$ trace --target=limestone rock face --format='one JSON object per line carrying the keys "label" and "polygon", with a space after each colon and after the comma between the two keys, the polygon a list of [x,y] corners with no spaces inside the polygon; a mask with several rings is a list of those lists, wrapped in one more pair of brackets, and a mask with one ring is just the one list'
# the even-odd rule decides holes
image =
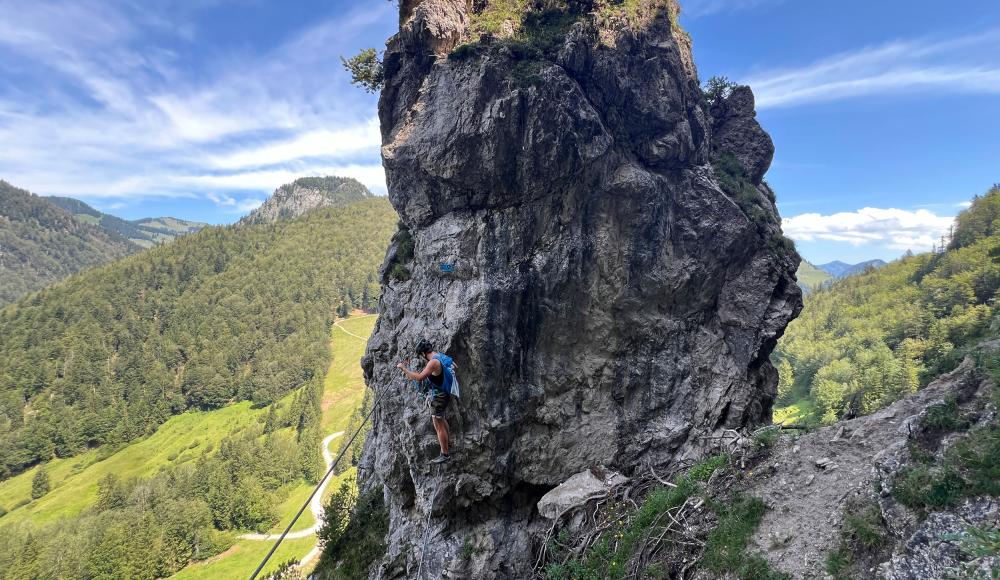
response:
{"label": "limestone rock face", "polygon": [[[368,386],[387,393],[376,413],[362,461],[362,485],[383,487],[390,515],[389,549],[376,577],[442,577],[510,578],[531,576],[535,532],[548,527],[535,506],[541,497],[572,475],[602,464],[627,476],[639,469],[666,464],[702,446],[701,436],[769,420],[778,376],[767,358],[785,327],[802,306],[794,275],[799,259],[781,236],[776,207],[761,180],[774,148],[753,117],[750,91],[733,93],[724,120],[713,119],[701,94],[686,36],[670,24],[670,3],[650,0],[662,9],[639,24],[603,30],[586,14],[567,30],[557,49],[527,58],[508,42],[484,37],[470,50],[451,51],[468,37],[469,25],[487,2],[426,0],[405,3],[404,23],[387,45],[380,113],[389,196],[414,241],[412,257],[395,242],[387,254],[380,318],[363,361]],[[422,337],[455,358],[463,398],[448,411],[455,457],[442,467],[428,464],[438,451],[428,412],[417,405],[395,367]],[[723,191],[711,161],[724,150],[747,165],[742,198]],[[389,275],[394,264],[404,267],[408,276]],[[716,125],[728,137],[715,139]]]}
{"label": "limestone rock face", "polygon": [[713,108],[712,114],[715,121],[713,140],[715,148],[720,151],[732,153],[740,162],[753,182],[759,182],[769,167],[774,153],[774,146],[769,136],[755,120],[754,97],[749,87],[741,86],[734,89],[731,95]]}
{"label": "limestone rock face", "polygon": [[316,208],[350,204],[372,195],[366,187],[355,179],[331,176],[301,178],[289,184],[281,185],[262,205],[240,220],[240,224],[264,224],[286,219],[294,219]]}

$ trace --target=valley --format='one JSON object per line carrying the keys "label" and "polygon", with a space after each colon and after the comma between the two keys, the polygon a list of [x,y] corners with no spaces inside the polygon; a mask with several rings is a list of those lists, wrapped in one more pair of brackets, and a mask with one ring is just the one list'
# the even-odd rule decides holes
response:
{"label": "valley", "polygon": [[[341,432],[347,429],[351,416],[361,404],[365,390],[363,375],[357,362],[364,353],[365,340],[358,337],[367,337],[371,332],[377,317],[356,313],[355,317],[337,322],[331,333],[331,363],[324,380],[322,425],[324,433]],[[273,543],[273,539],[239,539],[229,550],[207,561],[192,564],[172,577],[180,580],[192,580],[248,577],[267,553]],[[312,509],[305,511],[292,531],[300,533],[310,531],[306,538],[290,537],[283,541],[264,570],[264,574],[290,559],[300,560],[306,569],[315,564],[316,552],[315,528],[317,524]],[[268,535],[281,533],[313,489],[312,485],[301,485],[290,490],[287,500],[280,505],[280,521],[268,531]],[[322,497],[323,501],[344,482],[356,477],[355,469],[349,468],[331,478]],[[334,440],[332,446],[327,448],[335,456],[338,451],[337,444],[339,440]]]}
{"label": "valley", "polygon": [[[0,528],[9,531],[17,530],[30,521],[33,526],[42,526],[74,517],[93,506],[98,498],[98,483],[111,474],[123,479],[146,478],[156,474],[165,467],[186,464],[211,453],[228,437],[238,436],[264,419],[267,408],[253,409],[248,401],[217,410],[188,412],[170,419],[148,438],[131,444],[105,458],[99,450],[66,459],[55,459],[47,465],[52,485],[51,491],[40,499],[31,502],[31,482],[38,468],[0,482],[0,504],[9,510],[0,520]],[[358,361],[364,352],[364,340],[357,338],[369,334],[375,322],[375,317],[359,313],[332,326],[330,338],[331,361],[323,382],[322,422],[324,433],[345,431],[352,415],[363,399],[365,387]],[[231,535],[231,547],[207,560],[189,565],[173,577],[179,578],[226,578],[248,576],[271,547],[270,540],[241,539]],[[292,531],[311,530],[307,537],[287,539],[272,559],[270,569],[289,559],[303,559],[316,545],[314,530],[316,520],[308,509]],[[280,492],[284,498],[277,506],[277,521],[267,533],[274,534],[281,532],[312,490],[312,484],[303,482],[285,486]],[[339,473],[326,488],[325,498],[344,481],[355,477],[354,470],[350,468]],[[279,408],[291,404],[291,394],[278,401]],[[337,441],[333,439],[330,451],[337,454]]]}

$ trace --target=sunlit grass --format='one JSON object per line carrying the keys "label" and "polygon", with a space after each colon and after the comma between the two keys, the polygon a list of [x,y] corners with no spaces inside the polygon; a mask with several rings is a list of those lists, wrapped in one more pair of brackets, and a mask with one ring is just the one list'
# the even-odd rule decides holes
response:
{"label": "sunlit grass", "polygon": [[[101,461],[98,449],[71,458],[51,460],[47,465],[53,490],[38,500],[30,502],[31,482],[37,467],[0,483],[0,505],[11,512],[0,519],[0,527],[30,519],[35,525],[77,515],[96,501],[97,482],[111,472],[123,479],[150,477],[166,466],[192,460],[217,447],[223,439],[255,423],[267,409],[252,409],[249,402],[241,402],[218,410],[186,413],[170,418],[150,437],[132,444]],[[359,362],[377,317],[369,315],[349,318],[331,329],[331,364],[324,382],[323,435],[346,429],[350,417],[364,397],[364,381]],[[273,543],[266,541],[240,540],[224,553],[186,568],[174,577],[183,579],[248,577]],[[287,490],[287,494],[277,507],[279,522],[268,532],[274,534],[282,532],[314,489],[310,484],[299,484]],[[302,558],[315,544],[315,537],[286,540],[270,562],[270,569],[291,558]],[[324,499],[337,490],[342,482],[355,477],[356,472],[353,468],[333,478],[324,494]],[[307,529],[317,522],[308,508],[293,527],[293,531]],[[286,408],[294,395],[289,393],[279,404]],[[331,451],[336,454],[341,438],[330,443]]]}
{"label": "sunlit grass", "polygon": [[775,408],[773,411],[773,422],[776,424],[793,425],[800,425],[807,421],[815,412],[815,403],[808,399],[802,399],[792,404],[784,407]]}

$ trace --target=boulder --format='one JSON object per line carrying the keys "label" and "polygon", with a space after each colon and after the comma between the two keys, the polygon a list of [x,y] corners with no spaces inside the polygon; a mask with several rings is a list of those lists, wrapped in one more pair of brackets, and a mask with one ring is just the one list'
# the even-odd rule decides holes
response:
{"label": "boulder", "polygon": [[616,472],[610,472],[602,468],[592,468],[577,473],[545,495],[539,500],[537,507],[539,514],[548,519],[554,520],[569,509],[583,505],[592,499],[605,495],[615,487],[628,482],[628,478]]}

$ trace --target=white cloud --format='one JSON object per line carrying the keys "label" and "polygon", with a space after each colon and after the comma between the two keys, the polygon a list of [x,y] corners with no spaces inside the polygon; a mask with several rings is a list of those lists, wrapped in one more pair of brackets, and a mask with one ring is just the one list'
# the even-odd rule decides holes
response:
{"label": "white cloud", "polygon": [[[344,164],[346,165],[320,165],[310,166],[306,169],[269,169],[220,174],[208,174],[178,178],[180,184],[199,189],[247,190],[263,189],[269,192],[286,183],[293,181],[299,177],[333,175],[355,178],[376,193],[386,193],[386,188],[384,170],[380,164],[376,165]],[[235,199],[232,204],[223,203],[219,205],[235,205]],[[210,199],[218,194],[210,193]],[[219,198],[224,202],[225,198]]]}
{"label": "white cloud", "polygon": [[755,91],[757,107],[761,109],[791,106],[878,94],[926,91],[949,93],[969,93],[1000,94],[1000,67],[990,55],[1000,52],[1000,30],[934,42],[924,41],[899,41],[832,56],[799,68],[761,72],[744,79]]}
{"label": "white cloud", "polygon": [[303,133],[287,140],[269,143],[258,147],[245,147],[233,152],[209,158],[209,164],[224,169],[238,169],[265,166],[299,159],[340,157],[365,152],[377,154],[381,141],[378,119],[373,118],[366,123],[335,130],[320,130]]}
{"label": "white cloud", "polygon": [[233,197],[226,195],[222,195],[212,192],[208,192],[206,195],[207,198],[214,203],[219,206],[237,206],[237,201]]}
{"label": "white cloud", "polygon": [[241,213],[247,213],[256,209],[261,206],[265,200],[252,198],[247,198],[238,203],[237,210]]}
{"label": "white cloud", "polygon": [[[339,57],[356,50],[360,35],[380,37],[394,24],[392,4],[385,2],[318,19],[307,28],[293,32],[268,52],[254,54],[246,47],[192,50],[191,41],[207,36],[190,17],[205,1],[173,6],[124,0],[42,0],[14,5],[0,0],[0,71],[19,74],[18,81],[0,87],[0,177],[37,193],[95,198],[200,197],[226,208],[249,211],[276,187],[302,176],[337,174],[356,177],[377,192],[386,191],[379,155],[380,137],[372,97],[350,86]],[[181,62],[179,54],[197,58],[197,62]]]}
{"label": "white cloud", "polygon": [[907,250],[922,251],[929,250],[952,225],[955,218],[948,216],[939,216],[925,209],[913,211],[893,208],[884,209],[867,207],[851,212],[843,212],[827,215],[816,213],[801,214],[783,219],[782,228],[786,236],[798,241],[809,242],[819,240],[847,243],[853,246],[877,245],[896,250]]}

